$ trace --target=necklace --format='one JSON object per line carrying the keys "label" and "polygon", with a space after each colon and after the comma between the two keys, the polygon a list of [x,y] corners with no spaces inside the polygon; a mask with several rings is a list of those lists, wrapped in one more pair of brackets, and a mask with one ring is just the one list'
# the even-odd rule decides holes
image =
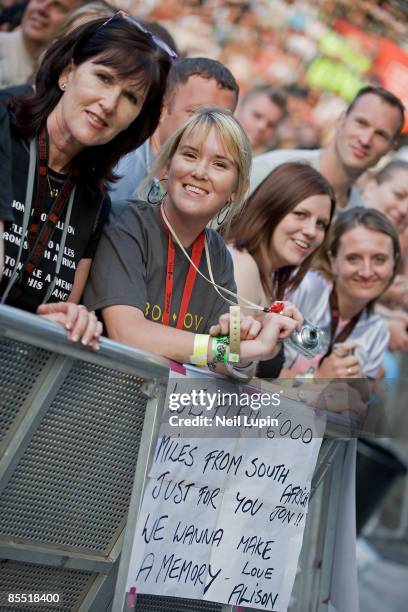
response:
{"label": "necklace", "polygon": [[56,199],[59,195],[60,189],[58,188],[53,187],[50,181],[50,179],[48,174],[48,172],[46,176],[50,192],[50,195],[52,199]]}

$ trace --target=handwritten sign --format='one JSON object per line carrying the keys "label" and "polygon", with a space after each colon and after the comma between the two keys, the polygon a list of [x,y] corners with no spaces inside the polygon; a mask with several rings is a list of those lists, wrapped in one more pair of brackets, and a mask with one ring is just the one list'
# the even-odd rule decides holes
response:
{"label": "handwritten sign", "polygon": [[[323,419],[314,415],[311,409],[282,396],[278,414],[294,428],[305,428],[306,421],[312,436],[268,437],[259,425],[234,428],[240,433],[234,437],[223,437],[221,428],[214,429],[212,437],[199,437],[202,426],[194,437],[177,437],[177,431],[170,435],[168,421],[171,412],[166,412],[148,478],[134,540],[126,590],[136,587],[137,592],[178,597],[188,597],[279,612],[287,610],[300,552],[312,478],[321,442]],[[190,381],[191,389],[197,388],[197,381]],[[182,411],[188,411],[189,407],[185,400]],[[269,408],[262,406],[263,418]]]}

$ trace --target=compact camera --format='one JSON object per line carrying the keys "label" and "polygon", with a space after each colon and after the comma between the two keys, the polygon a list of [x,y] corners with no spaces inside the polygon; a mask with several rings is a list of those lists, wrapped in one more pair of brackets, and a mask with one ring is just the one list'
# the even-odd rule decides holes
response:
{"label": "compact camera", "polygon": [[323,342],[326,334],[319,328],[309,321],[305,319],[300,330],[294,330],[286,341],[286,342],[298,352],[305,356],[305,357],[312,358],[323,351]]}

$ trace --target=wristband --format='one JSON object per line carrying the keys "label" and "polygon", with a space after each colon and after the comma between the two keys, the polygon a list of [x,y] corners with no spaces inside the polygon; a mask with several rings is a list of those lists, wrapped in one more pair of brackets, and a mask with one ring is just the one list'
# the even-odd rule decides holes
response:
{"label": "wristband", "polygon": [[233,363],[239,363],[240,355],[240,306],[230,306],[229,310],[230,316],[230,320],[229,351],[228,362]]}
{"label": "wristband", "polygon": [[195,334],[194,339],[194,348],[193,353],[190,357],[190,363],[197,366],[206,366],[208,359],[208,344],[210,336],[207,334]]}
{"label": "wristband", "polygon": [[228,350],[229,338],[226,336],[218,336],[212,338],[211,352],[212,358],[211,362],[208,363],[208,367],[212,370],[215,370],[217,363],[228,364]]}

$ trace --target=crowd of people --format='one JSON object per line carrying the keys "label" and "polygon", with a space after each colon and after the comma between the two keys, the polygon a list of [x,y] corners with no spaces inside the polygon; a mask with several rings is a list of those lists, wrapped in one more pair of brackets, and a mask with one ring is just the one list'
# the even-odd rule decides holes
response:
{"label": "crowd of people", "polygon": [[[102,333],[116,341],[181,362],[212,369],[239,379],[289,377],[360,379],[374,380],[389,373],[389,364],[395,352],[408,350],[408,162],[395,157],[405,122],[405,107],[395,94],[374,84],[362,87],[338,116],[329,139],[319,147],[275,149],[274,134],[292,113],[290,102],[299,83],[285,89],[270,80],[240,91],[241,78],[221,60],[205,56],[180,57],[176,27],[171,34],[151,17],[169,9],[158,3],[136,18],[100,0],[29,0],[23,11],[20,27],[0,34],[0,263],[2,270],[0,292],[1,302],[43,316],[65,327],[70,339],[97,351]],[[284,342],[306,319],[325,331],[325,339],[314,358],[305,358]],[[229,312],[233,303],[240,305],[238,354],[230,346],[232,327]],[[240,8],[243,22],[252,14],[233,2],[231,10]],[[218,11],[229,8],[221,2]]]}

